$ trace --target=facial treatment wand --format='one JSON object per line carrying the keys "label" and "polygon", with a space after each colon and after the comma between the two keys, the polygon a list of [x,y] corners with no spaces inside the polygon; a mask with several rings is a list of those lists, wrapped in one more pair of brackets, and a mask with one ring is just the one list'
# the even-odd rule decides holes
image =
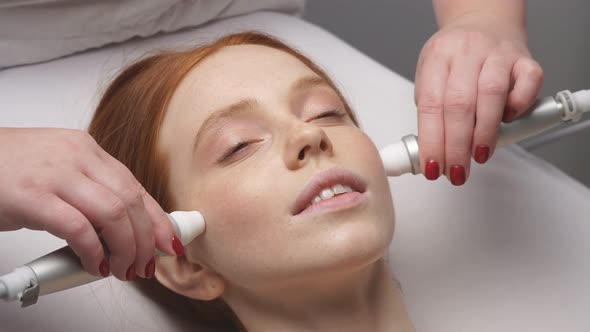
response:
{"label": "facial treatment wand", "polygon": [[[0,277],[0,299],[7,301],[13,301],[18,299],[22,300],[22,308],[36,303],[39,296],[61,291],[101,279],[88,273],[84,270],[78,257],[68,245],[17,268],[12,272]],[[205,230],[204,220],[201,214],[196,211],[176,211],[167,215],[173,225],[177,236],[183,245],[188,244]],[[155,251],[157,255],[166,255],[159,251]],[[108,254],[106,246],[104,251]]]}
{"label": "facial treatment wand", "polygon": [[[510,123],[501,123],[497,145],[501,146],[513,143],[538,134],[562,123],[570,123],[579,121],[585,112],[590,112],[590,90],[582,90],[572,93],[567,90],[559,92],[555,97],[546,97],[537,101],[525,115]],[[381,157],[387,176],[399,176],[408,173],[421,174],[419,160],[417,135],[406,135],[400,141],[387,146],[380,150]]]}

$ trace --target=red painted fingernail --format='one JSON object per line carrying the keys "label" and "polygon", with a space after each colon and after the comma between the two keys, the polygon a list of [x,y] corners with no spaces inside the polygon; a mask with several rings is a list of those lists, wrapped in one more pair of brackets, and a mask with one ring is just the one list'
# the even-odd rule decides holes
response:
{"label": "red painted fingernail", "polygon": [[103,259],[99,266],[99,270],[101,275],[106,278],[107,277],[109,276],[110,272],[110,270],[108,264],[104,258]]}
{"label": "red painted fingernail", "polygon": [[510,109],[508,109],[504,112],[502,120],[504,122],[511,122],[516,114],[517,113],[516,110]]}
{"label": "red painted fingernail", "polygon": [[135,267],[135,263],[133,263],[128,269],[126,273],[126,279],[127,281],[131,281],[135,279],[136,274]]}
{"label": "red painted fingernail", "polygon": [[466,178],[465,173],[465,168],[459,165],[455,165],[451,167],[450,171],[450,175],[451,183],[456,186],[459,186],[465,183]]}
{"label": "red painted fingernail", "polygon": [[147,279],[152,279],[155,273],[155,260],[153,257],[148,263],[146,266],[145,275]]}
{"label": "red painted fingernail", "polygon": [[437,162],[433,160],[430,160],[426,163],[425,168],[425,177],[429,180],[435,180],[439,177],[440,173],[439,170],[439,166]]}
{"label": "red painted fingernail", "polygon": [[183,256],[184,254],[184,249],[181,242],[180,241],[176,236],[173,236],[172,243],[173,248],[177,256]]}
{"label": "red painted fingernail", "polygon": [[480,144],[482,145],[477,145],[476,150],[475,148],[474,159],[475,161],[481,164],[483,164],[488,160],[489,156],[489,152],[490,150],[488,146],[486,145]]}

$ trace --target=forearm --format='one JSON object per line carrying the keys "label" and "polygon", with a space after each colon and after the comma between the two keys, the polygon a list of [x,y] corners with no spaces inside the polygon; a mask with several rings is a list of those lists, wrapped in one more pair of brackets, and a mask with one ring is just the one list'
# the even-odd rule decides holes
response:
{"label": "forearm", "polygon": [[491,27],[514,34],[519,38],[526,42],[526,22],[525,18],[526,8],[526,0],[433,0],[433,6],[438,26],[441,28],[451,25],[462,24],[473,24]]}

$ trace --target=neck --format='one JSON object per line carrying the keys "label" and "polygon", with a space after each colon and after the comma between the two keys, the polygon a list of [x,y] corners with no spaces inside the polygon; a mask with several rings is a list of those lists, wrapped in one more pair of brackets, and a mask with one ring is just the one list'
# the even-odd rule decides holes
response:
{"label": "neck", "polygon": [[249,291],[232,289],[224,294],[224,298],[249,332],[284,331],[389,331],[402,332],[415,331],[403,304],[401,289],[382,258],[374,263],[361,269],[345,274],[340,273],[336,276],[332,276],[280,287],[280,289]]}

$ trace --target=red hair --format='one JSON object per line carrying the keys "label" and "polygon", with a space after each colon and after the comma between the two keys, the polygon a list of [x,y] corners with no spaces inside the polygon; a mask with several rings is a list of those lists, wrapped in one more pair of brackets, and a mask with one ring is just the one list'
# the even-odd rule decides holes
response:
{"label": "red hair", "polygon": [[[292,48],[272,37],[254,32],[245,32],[226,36],[212,43],[183,51],[164,52],[142,59],[123,70],[110,85],[100,100],[88,131],[102,148],[125,165],[165,211],[170,212],[173,204],[168,187],[168,171],[165,161],[155,148],[160,126],[173,93],[191,69],[201,61],[225,46],[250,44],[269,47],[283,51],[295,57],[330,84],[343,101],[343,96],[325,73],[309,59]],[[227,327],[228,322],[234,323],[233,329],[245,330],[227,304],[220,299],[209,302],[194,300],[179,296],[158,283],[154,280],[140,280],[136,282],[145,293],[162,304],[163,309],[179,315],[183,312],[200,324],[207,324]],[[356,124],[356,119],[348,104],[344,102],[347,112]]]}

